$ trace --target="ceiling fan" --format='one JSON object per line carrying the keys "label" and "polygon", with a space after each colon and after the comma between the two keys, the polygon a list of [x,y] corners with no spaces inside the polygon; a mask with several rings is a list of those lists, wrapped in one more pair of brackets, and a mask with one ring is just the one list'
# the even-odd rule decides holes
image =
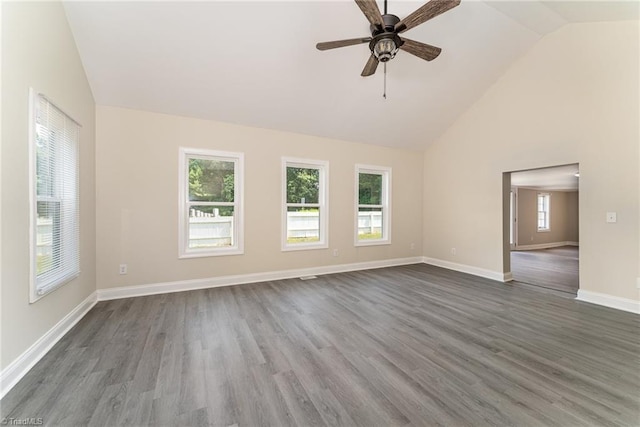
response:
{"label": "ceiling fan", "polygon": [[370,23],[371,37],[317,43],[316,48],[321,51],[365,43],[369,43],[371,55],[361,74],[364,77],[374,75],[380,61],[384,63],[394,58],[398,51],[400,49],[428,61],[435,59],[441,53],[441,48],[401,37],[400,34],[425,22],[459,5],[461,0],[431,0],[400,21],[397,16],[387,13],[387,0],[384,1],[384,14],[381,13],[375,0],[354,0]]}

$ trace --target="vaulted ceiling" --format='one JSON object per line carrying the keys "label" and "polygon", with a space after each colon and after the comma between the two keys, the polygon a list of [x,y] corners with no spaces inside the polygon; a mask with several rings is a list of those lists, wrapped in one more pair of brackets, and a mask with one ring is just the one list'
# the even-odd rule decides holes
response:
{"label": "vaulted ceiling", "polygon": [[[441,47],[442,54],[430,63],[402,51],[387,66],[387,99],[383,99],[383,66],[374,76],[363,78],[360,73],[369,56],[367,44],[320,52],[314,47],[317,42],[369,36],[369,24],[354,1],[66,2],[65,9],[97,104],[137,109],[213,120],[386,146],[422,149],[439,136],[498,79],[501,74],[543,36],[570,22],[638,19],[638,1],[590,1],[486,1],[462,0],[461,5],[405,33],[406,37]],[[389,0],[388,11],[402,18],[420,6],[423,2]]]}

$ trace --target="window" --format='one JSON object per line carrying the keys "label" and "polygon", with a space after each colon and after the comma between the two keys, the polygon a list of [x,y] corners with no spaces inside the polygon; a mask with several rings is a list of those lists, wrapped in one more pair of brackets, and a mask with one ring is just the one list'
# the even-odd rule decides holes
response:
{"label": "window", "polygon": [[328,247],[327,238],[327,218],[328,214],[327,203],[328,163],[323,161],[288,159],[283,159],[283,198],[284,202],[283,219],[283,250],[296,250],[324,248]]}
{"label": "window", "polygon": [[539,193],[537,197],[538,223],[537,231],[550,231],[550,194],[544,193]]}
{"label": "window", "polygon": [[356,198],[357,202],[356,217],[356,245],[390,244],[390,191],[391,169],[384,167],[356,165]]}
{"label": "window", "polygon": [[243,188],[242,184],[243,170],[243,154],[184,148],[180,148],[180,154],[179,253],[180,258],[243,254],[243,229],[242,214]]}
{"label": "window", "polygon": [[32,124],[30,137],[31,177],[31,249],[32,259],[30,287],[30,299],[32,303],[79,275],[79,167],[78,162],[80,125],[53,104],[43,95],[31,90],[30,105]]}

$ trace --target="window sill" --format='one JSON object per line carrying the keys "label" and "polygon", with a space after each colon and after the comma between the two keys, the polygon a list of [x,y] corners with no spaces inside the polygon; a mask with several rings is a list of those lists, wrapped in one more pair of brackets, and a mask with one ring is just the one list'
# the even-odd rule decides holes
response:
{"label": "window sill", "polygon": [[178,259],[202,258],[207,257],[229,256],[240,255],[244,254],[244,251],[241,249],[224,249],[226,250],[210,251],[196,251],[184,252],[179,254]]}
{"label": "window sill", "polygon": [[548,229],[538,229],[537,232],[540,233],[544,233],[549,232],[552,230]]}
{"label": "window sill", "polygon": [[300,251],[307,250],[327,249],[329,244],[322,242],[318,243],[308,244],[302,244],[284,245],[281,249],[282,252]]}
{"label": "window sill", "polygon": [[354,245],[354,246],[358,247],[375,246],[386,245],[390,245],[392,241],[388,240],[365,240],[361,241],[356,241]]}
{"label": "window sill", "polygon": [[79,270],[74,272],[66,274],[61,274],[56,278],[52,280],[49,284],[40,288],[36,289],[35,294],[30,297],[30,303],[34,303],[38,301],[42,298],[67,284],[81,275]]}

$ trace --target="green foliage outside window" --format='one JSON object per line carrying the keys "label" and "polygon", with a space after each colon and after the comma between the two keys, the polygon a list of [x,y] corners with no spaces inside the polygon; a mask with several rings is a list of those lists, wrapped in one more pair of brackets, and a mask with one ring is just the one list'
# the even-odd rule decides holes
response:
{"label": "green foliage outside window", "polygon": [[359,204],[364,205],[382,205],[382,174],[377,174],[359,173]]}
{"label": "green foliage outside window", "polygon": [[287,203],[308,203],[315,204],[319,203],[320,172],[319,169],[309,168],[287,167]]}
{"label": "green foliage outside window", "polygon": [[[234,162],[213,160],[193,159],[189,159],[189,201],[216,202],[234,202],[235,180],[235,166]],[[198,208],[201,212],[212,213],[215,208],[219,209],[219,215],[224,216],[233,216],[233,206],[227,206],[219,207],[209,206],[203,206]]]}

